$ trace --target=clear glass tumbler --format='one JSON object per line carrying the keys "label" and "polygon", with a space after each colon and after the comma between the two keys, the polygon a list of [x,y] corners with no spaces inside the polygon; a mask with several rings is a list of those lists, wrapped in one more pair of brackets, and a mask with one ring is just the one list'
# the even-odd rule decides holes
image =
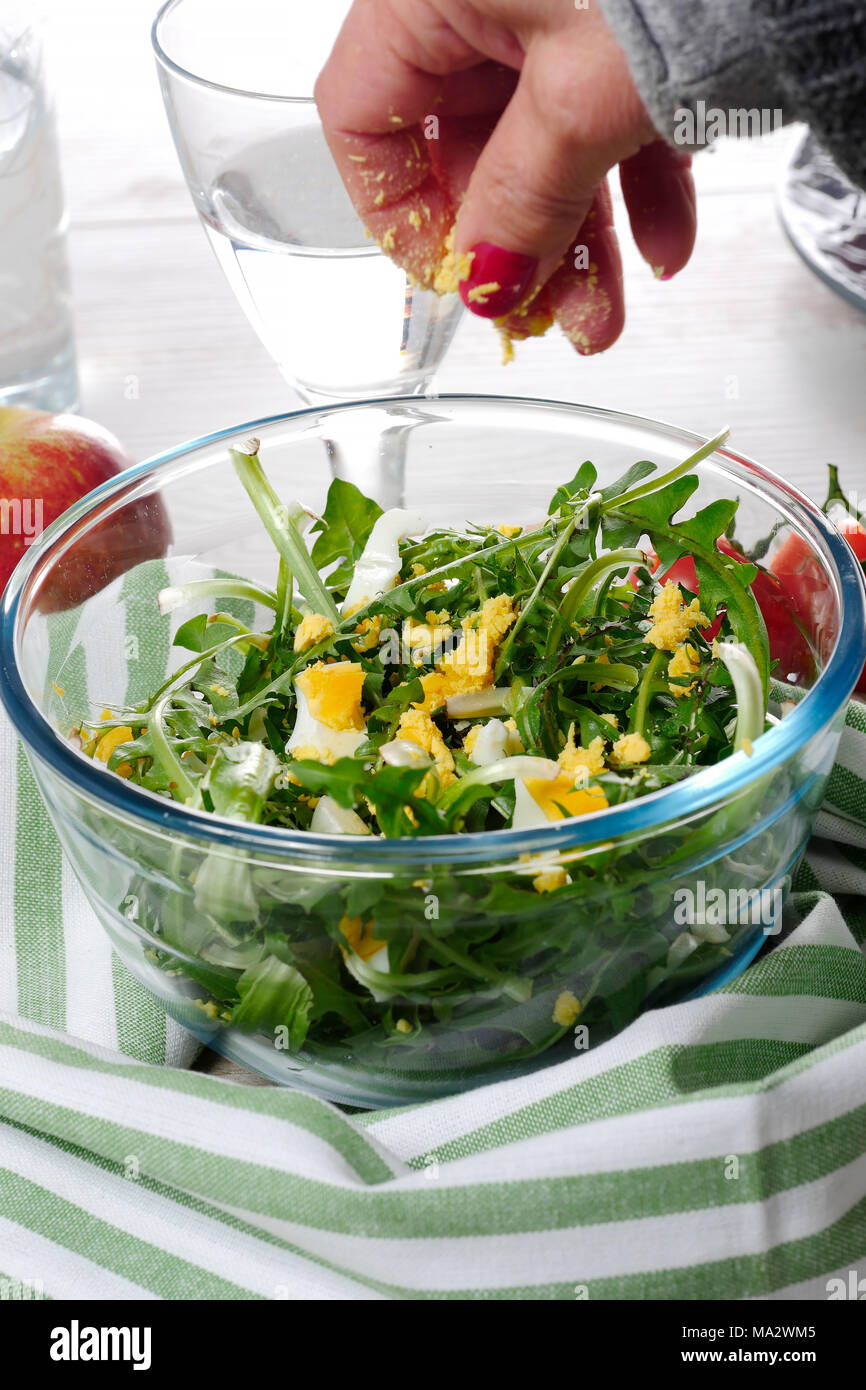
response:
{"label": "clear glass tumbler", "polygon": [[66,219],[54,113],[45,80],[41,36],[28,17],[30,7],[4,3],[0,17],[0,405],[19,405],[58,411],[76,408],[78,396],[72,308],[66,246]]}

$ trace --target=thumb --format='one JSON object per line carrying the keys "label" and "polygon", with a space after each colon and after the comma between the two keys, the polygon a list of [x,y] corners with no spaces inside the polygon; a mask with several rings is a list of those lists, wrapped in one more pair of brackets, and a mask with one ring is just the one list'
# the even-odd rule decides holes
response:
{"label": "thumb", "polygon": [[614,163],[639,149],[646,119],[635,92],[635,115],[628,115],[620,84],[611,110],[607,75],[583,49],[578,61],[545,38],[530,45],[517,88],[474,168],[456,223],[455,248],[458,254],[472,252],[471,268],[459,287],[465,305],[483,317],[497,318],[508,313],[542,286],[558,266],[589,212],[596,187]]}

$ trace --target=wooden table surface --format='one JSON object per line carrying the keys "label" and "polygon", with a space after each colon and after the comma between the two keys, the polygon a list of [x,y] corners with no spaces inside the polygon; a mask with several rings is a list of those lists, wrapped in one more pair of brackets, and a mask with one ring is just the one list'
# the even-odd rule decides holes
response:
{"label": "wooden table surface", "polygon": [[[807,270],[785,239],[775,212],[775,188],[795,134],[788,129],[754,142],[728,142],[696,159],[700,228],[693,261],[673,282],[659,283],[623,234],[628,322],[620,341],[606,355],[582,360],[554,335],[518,347],[516,362],[503,369],[491,327],[466,315],[432,388],[561,398],[650,415],[709,435],[728,422],[735,445],[817,498],[823,494],[827,460],[839,464],[847,486],[866,488],[866,317],[833,294]],[[50,64],[58,105],[68,202],[83,411],[117,432],[138,459],[215,429],[280,411],[298,403],[241,312],[205,241],[179,170],[162,106],[148,35],[157,0],[42,0],[49,26]],[[208,1053],[204,1065],[240,1080],[254,1077]]]}

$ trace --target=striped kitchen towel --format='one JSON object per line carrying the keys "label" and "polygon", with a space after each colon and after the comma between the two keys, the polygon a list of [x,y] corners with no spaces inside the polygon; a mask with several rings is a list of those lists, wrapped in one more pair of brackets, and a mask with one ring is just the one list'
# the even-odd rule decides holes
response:
{"label": "striped kitchen towel", "polygon": [[[166,1016],[115,955],[63,853],[36,787],[28,760],[1,706],[0,709],[0,1010],[152,1063],[187,1066],[200,1048],[185,1030]],[[88,685],[96,687],[91,698],[104,695],[127,704],[145,698],[164,676],[169,655],[164,631],[153,620],[156,610],[155,596],[166,575],[160,564],[144,564],[118,583],[117,603],[123,607],[126,630],[135,633],[136,660],[128,661],[117,643],[87,641],[83,608],[49,617],[46,689],[54,702],[69,701],[79,715],[89,708]]]}
{"label": "striped kitchen towel", "polygon": [[866,719],[852,704],[818,828],[795,882],[782,935],[744,974],[711,996],[648,1013],[604,1046],[526,1077],[433,1103],[361,1116],[286,1089],[245,1087],[182,1069],[195,1047],[116,961],[64,862],[10,729],[0,724],[0,1211],[0,1297],[227,1299],[686,1299],[839,1297],[866,1278]]}

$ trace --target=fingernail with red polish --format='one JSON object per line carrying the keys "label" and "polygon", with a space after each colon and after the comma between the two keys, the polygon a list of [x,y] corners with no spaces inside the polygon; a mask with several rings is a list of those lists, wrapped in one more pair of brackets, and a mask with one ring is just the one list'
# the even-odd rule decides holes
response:
{"label": "fingernail with red polish", "polygon": [[511,312],[524,296],[538,267],[538,260],[533,256],[506,250],[490,242],[481,242],[474,245],[470,276],[458,286],[464,304],[474,313],[484,318],[497,318]]}

